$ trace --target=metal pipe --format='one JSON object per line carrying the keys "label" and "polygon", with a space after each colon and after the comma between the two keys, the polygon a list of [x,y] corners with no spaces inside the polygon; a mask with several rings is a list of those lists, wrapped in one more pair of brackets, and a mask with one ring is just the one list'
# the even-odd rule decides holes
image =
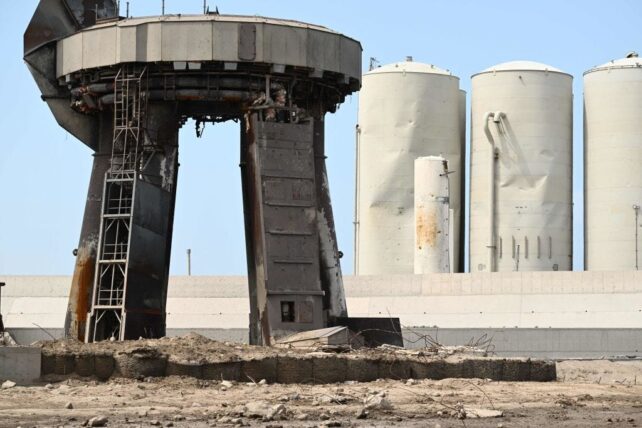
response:
{"label": "metal pipe", "polygon": [[484,117],[484,131],[488,140],[491,145],[490,168],[489,193],[489,238],[488,269],[490,273],[496,270],[495,262],[496,258],[495,219],[495,189],[496,167],[496,161],[499,153],[495,145],[495,141],[489,126],[489,119],[492,118],[498,129],[498,134],[502,132],[501,126],[505,113],[498,111],[496,112],[487,112]]}
{"label": "metal pipe", "polygon": [[162,15],[165,15],[165,0],[162,0]]}
{"label": "metal pipe", "polygon": [[633,205],[633,208],[635,212],[635,269],[639,271],[639,246],[638,240],[639,218],[639,214],[640,206],[638,205]]}
{"label": "metal pipe", "polygon": [[[4,335],[4,327],[1,310],[0,311],[0,334]],[[1,308],[1,300],[2,288],[6,285],[4,282],[0,282],[0,310]],[[4,337],[0,336],[0,340]]]}
{"label": "metal pipe", "polygon": [[489,206],[489,227],[488,250],[488,272],[494,272],[494,254],[495,242],[494,223],[495,225],[494,217],[495,209],[494,205],[495,195],[495,146],[494,139],[490,130],[488,122],[491,117],[495,118],[493,112],[487,112],[484,117],[484,131],[488,140],[491,145],[489,190],[489,198],[488,202]]}
{"label": "metal pipe", "polygon": [[[165,100],[169,91],[175,94],[174,99],[177,101],[218,101],[238,102],[249,101],[253,98],[251,93],[243,91],[222,90],[216,91],[209,91],[205,89],[180,89],[175,91],[153,90],[149,90],[149,100]],[[99,98],[99,104],[101,106],[114,104],[115,94],[107,94]]]}
{"label": "metal pipe", "polygon": [[191,276],[191,249],[187,249],[187,270],[188,276]]}
{"label": "metal pipe", "polygon": [[358,275],[359,271],[358,257],[359,253],[359,241],[358,237],[359,233],[359,188],[360,184],[359,175],[359,157],[360,135],[361,130],[359,124],[357,124],[355,130],[355,148],[356,152],[355,159],[355,185],[354,218],[354,260],[353,264],[354,268],[354,275]]}

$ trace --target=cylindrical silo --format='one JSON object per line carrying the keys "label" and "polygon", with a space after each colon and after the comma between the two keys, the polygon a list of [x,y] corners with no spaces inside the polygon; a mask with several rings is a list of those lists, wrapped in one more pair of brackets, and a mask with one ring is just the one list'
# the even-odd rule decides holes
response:
{"label": "cylindrical silo", "polygon": [[[459,79],[447,71],[434,66],[409,60],[380,67],[365,74],[359,97],[359,124],[357,128],[357,186],[355,224],[355,273],[361,275],[414,273],[414,162],[416,158],[426,156],[441,156],[447,159],[450,171],[451,201],[450,205],[454,212],[454,254],[459,254],[462,198],[460,192],[463,173],[461,139]],[[456,272],[459,268],[459,256],[453,266]]]}
{"label": "cylindrical silo", "polygon": [[642,219],[640,208],[642,201],[642,63],[634,52],[624,58],[610,62],[587,71],[584,75],[584,133],[585,155],[585,270],[637,270],[642,262],[639,254]]}
{"label": "cylindrical silo", "polygon": [[451,212],[449,205],[449,198],[450,194],[448,162],[442,156],[429,156],[416,159],[414,165],[414,205],[415,227],[414,274],[437,273],[449,273],[453,254],[450,250],[452,246],[450,230],[451,226],[450,222]]}
{"label": "cylindrical silo", "polygon": [[552,67],[535,62],[517,61],[494,66],[472,77],[470,236],[470,271],[531,271],[572,270],[572,76]]}

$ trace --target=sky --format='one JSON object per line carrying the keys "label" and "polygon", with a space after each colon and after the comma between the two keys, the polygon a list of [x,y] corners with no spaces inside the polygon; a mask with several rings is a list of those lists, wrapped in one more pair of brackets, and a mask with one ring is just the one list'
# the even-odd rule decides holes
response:
{"label": "sky", "polygon": [[[623,56],[631,50],[642,51],[641,21],[642,0],[496,0],[492,2],[473,0],[383,2],[379,1],[327,0],[322,2],[239,0],[209,0],[210,9],[218,6],[220,13],[265,16],[292,19],[326,26],[361,41],[363,48],[363,69],[367,70],[370,56],[384,64],[403,60],[406,56],[447,69],[461,79],[461,88],[468,92],[468,121],[470,117],[470,75],[495,64],[513,60],[533,60],[551,65],[574,75],[574,270],[583,270],[583,196],[582,73],[592,67]],[[73,249],[77,247],[92,162],[91,151],[57,125],[23,62],[22,37],[38,1],[21,0],[5,10],[0,31],[0,112],[0,275],[71,275],[74,265]],[[170,275],[183,275],[187,272],[186,249],[192,249],[192,275],[245,275],[246,267],[240,175],[238,164],[238,125],[233,123],[208,125],[201,140],[195,137],[193,122],[188,122],[180,133],[180,170]],[[354,128],[357,120],[358,94],[348,98],[339,111],[326,117],[327,163],[340,251],[344,252],[343,269],[348,275],[353,271],[354,161]],[[130,14],[136,17],[161,14],[161,0],[130,0]],[[202,13],[202,0],[165,0],[166,13]]]}

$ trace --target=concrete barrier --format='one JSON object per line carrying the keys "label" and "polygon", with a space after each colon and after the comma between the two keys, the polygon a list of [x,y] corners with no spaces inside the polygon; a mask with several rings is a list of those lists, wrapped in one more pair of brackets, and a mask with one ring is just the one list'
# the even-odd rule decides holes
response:
{"label": "concrete barrier", "polygon": [[28,385],[34,383],[40,378],[42,361],[41,356],[41,349],[36,347],[0,347],[0,382],[10,380],[21,385]]}
{"label": "concrete barrier", "polygon": [[197,361],[185,361],[151,348],[142,347],[130,351],[111,354],[105,352],[94,354],[84,351],[76,355],[67,351],[57,353],[48,351],[36,362],[42,365],[42,376],[54,375],[58,379],[71,376],[96,377],[101,380],[117,377],[133,378],[173,376],[182,376],[219,381],[225,380],[246,382],[264,379],[270,383],[312,383],[325,384],[352,381],[368,382],[381,378],[400,380],[410,379],[480,378],[498,381],[534,381],[543,382],[556,380],[556,366],[554,361],[471,357],[458,357],[444,360],[436,357],[385,355],[375,356],[368,354],[327,354],[317,353],[307,354],[297,353],[265,356],[245,360]]}

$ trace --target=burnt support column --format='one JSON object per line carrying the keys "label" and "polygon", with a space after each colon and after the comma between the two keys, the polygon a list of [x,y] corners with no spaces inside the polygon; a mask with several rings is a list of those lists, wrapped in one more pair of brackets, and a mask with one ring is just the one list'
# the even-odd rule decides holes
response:
{"label": "burnt support column", "polygon": [[107,112],[101,115],[99,137],[96,145],[97,149],[93,156],[93,164],[77,252],[68,305],[65,321],[65,337],[84,340],[87,315],[90,310],[92,289],[94,276],[101,215],[102,198],[105,175],[110,165],[111,151],[113,136],[113,115]]}
{"label": "burnt support column", "polygon": [[[257,174],[257,165],[255,157],[256,147],[253,125],[256,121],[256,116],[247,114],[241,122],[240,131],[240,163],[242,187],[246,250],[246,259],[248,275],[248,283],[250,303],[249,336],[249,343],[258,345],[263,343],[263,328],[261,324],[261,312],[259,308],[265,308],[265,293],[259,293],[259,282],[264,284],[263,268],[257,273],[257,266],[262,266],[262,259],[263,255],[262,244],[255,241],[261,237],[258,205],[260,200],[256,192],[257,188],[255,184],[259,181]],[[269,338],[269,332],[266,325],[265,327]],[[260,272],[260,280],[257,276]]]}
{"label": "burnt support column", "polygon": [[136,183],[134,201],[124,313],[124,339],[136,339],[140,337],[163,337],[166,332],[166,302],[169,272],[178,169],[178,142],[179,120],[175,105],[170,103],[152,103],[148,106],[147,119],[147,135],[145,144],[154,147],[152,151],[143,157],[144,167],[140,176]]}
{"label": "burnt support column", "polygon": [[258,114],[252,113],[246,118],[242,133],[242,157],[244,202],[246,219],[246,238],[248,250],[249,291],[251,300],[250,339],[253,344],[272,345],[275,339],[296,332],[322,328],[327,324],[324,317],[323,292],[321,284],[319,237],[317,219],[316,179],[314,153],[314,126],[312,121],[297,124],[261,121]]}
{"label": "burnt support column", "polygon": [[343,284],[341,267],[330,195],[329,184],[326,166],[324,126],[323,118],[314,120],[314,145],[316,189],[317,223],[318,227],[321,271],[321,283],[324,294],[324,309],[326,310],[327,320],[330,324],[337,317],[348,317],[347,308]]}
{"label": "burnt support column", "polygon": [[[132,152],[124,152],[128,163],[123,163],[124,155],[114,151],[110,172],[105,176],[102,209],[100,213],[100,229],[91,305],[86,337],[86,341],[99,341],[108,339],[129,340],[141,337],[154,338],[165,336],[166,326],[166,302],[170,260],[178,162],[178,139],[179,121],[175,103],[150,103],[140,117],[128,118],[127,124],[141,124],[140,128],[130,127],[114,134],[114,143],[124,147],[123,132],[130,132]],[[117,118],[116,124],[123,120]]]}

